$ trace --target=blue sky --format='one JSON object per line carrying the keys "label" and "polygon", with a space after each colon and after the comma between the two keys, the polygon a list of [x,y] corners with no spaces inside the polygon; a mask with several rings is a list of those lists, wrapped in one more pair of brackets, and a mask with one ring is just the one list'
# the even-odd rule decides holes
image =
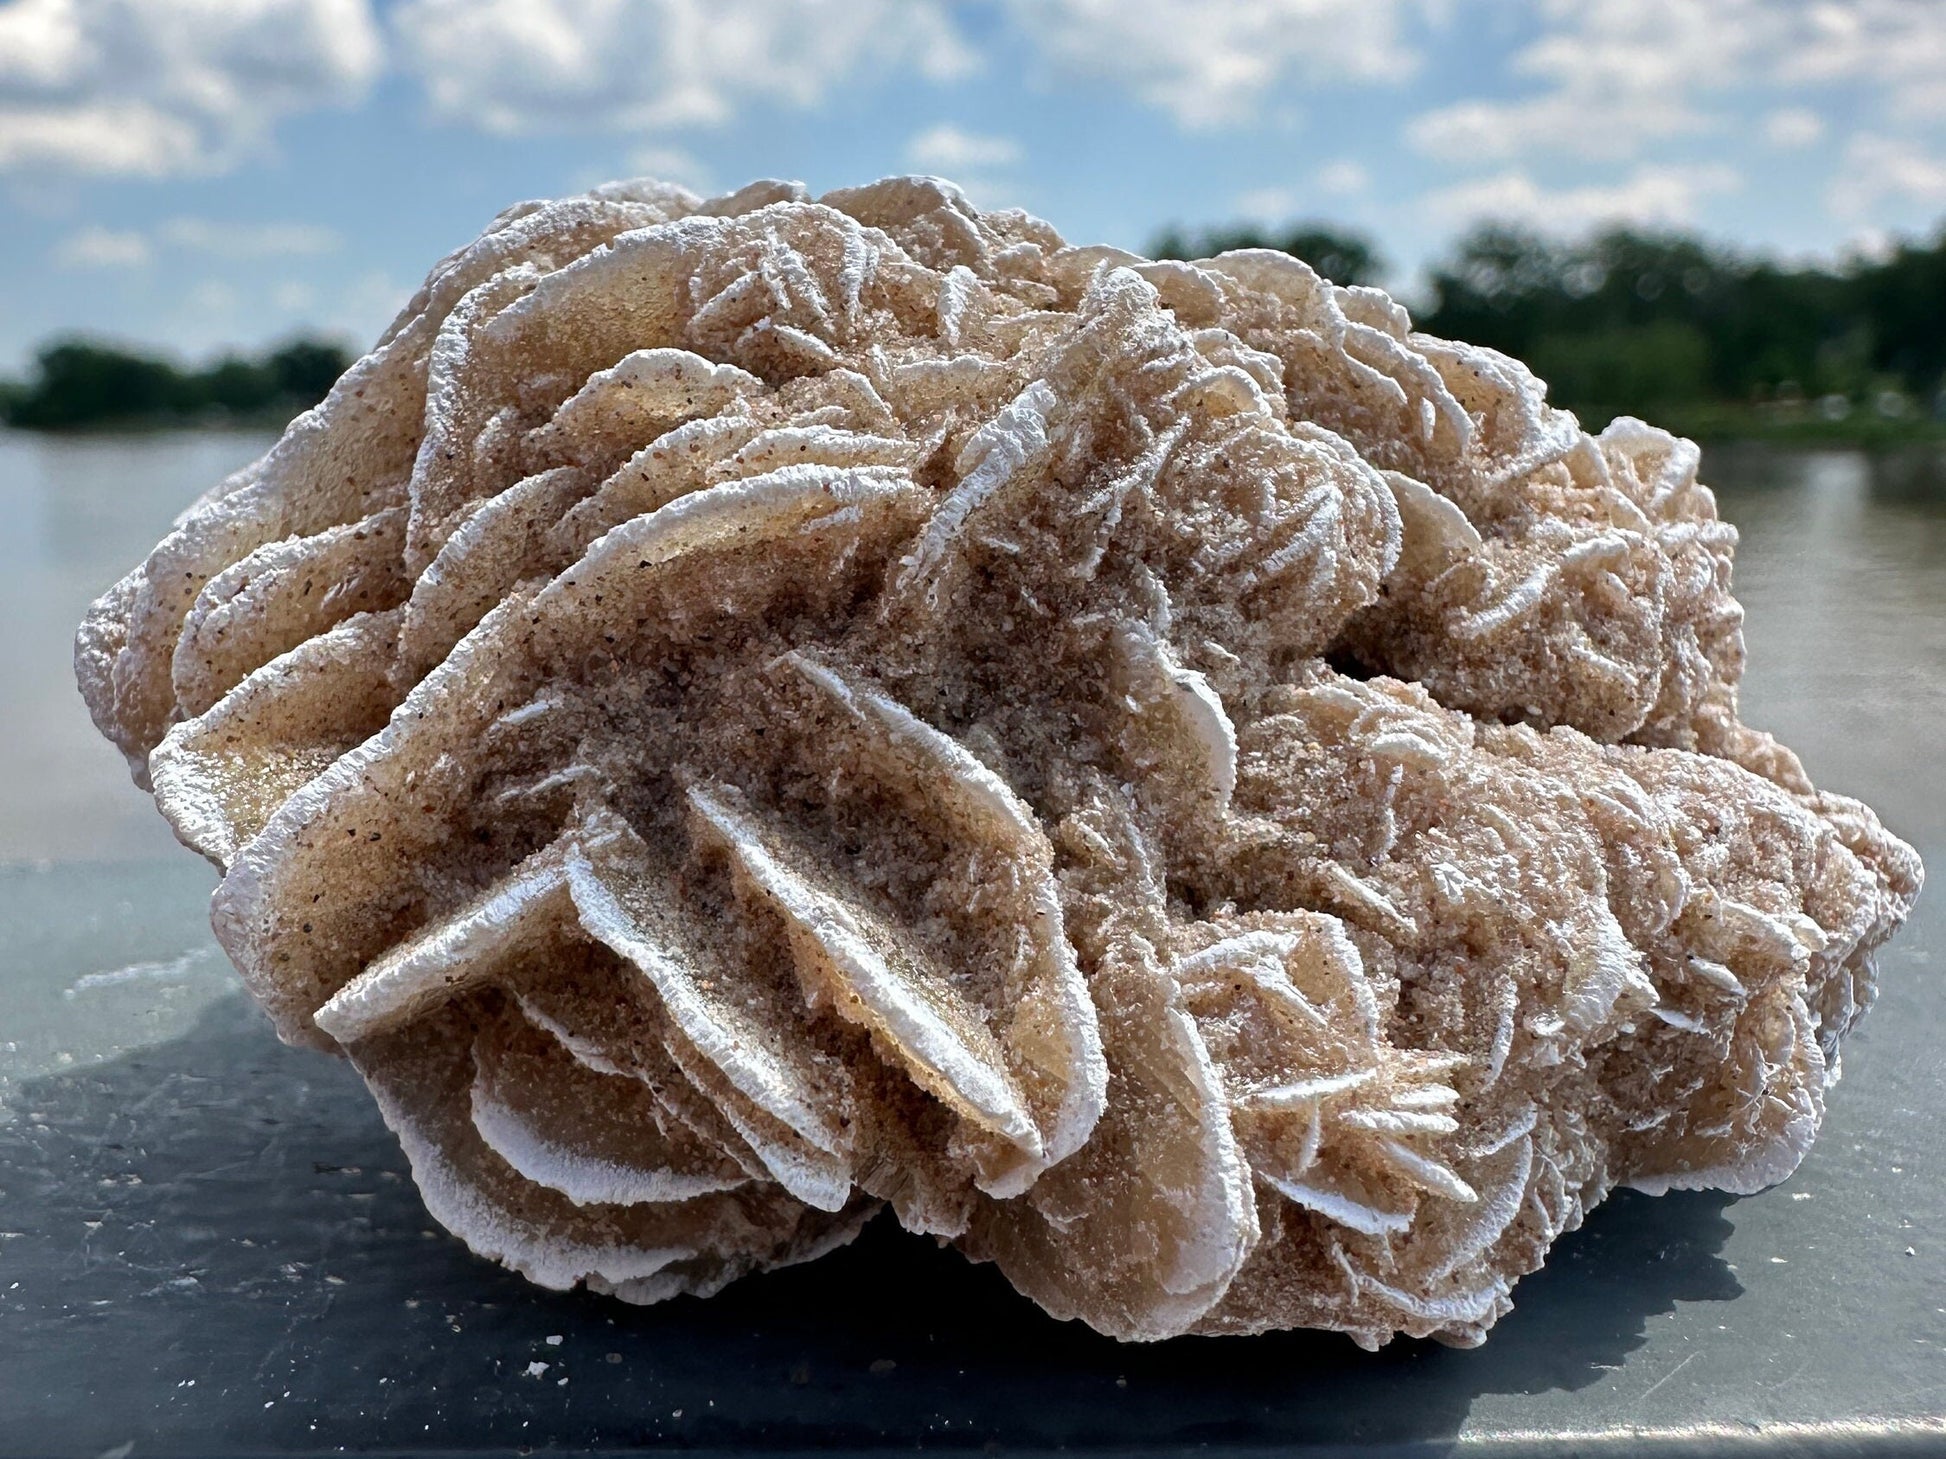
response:
{"label": "blue sky", "polygon": [[1612,219],[1680,223],[1781,254],[1830,256],[1930,229],[1946,211],[1946,3],[1932,0],[780,0],[0,0],[0,370],[15,370],[45,336],[78,329],[201,355],[314,327],[366,342],[436,260],[509,202],[645,172],[720,191],[762,175],[803,178],[815,190],[907,170],[954,176],[981,204],[1026,206],[1072,239],[1141,247],[1162,224],[1325,217],[1361,226],[1381,240],[1401,291],[1456,233],[1483,217],[1513,218],[1568,235]]}

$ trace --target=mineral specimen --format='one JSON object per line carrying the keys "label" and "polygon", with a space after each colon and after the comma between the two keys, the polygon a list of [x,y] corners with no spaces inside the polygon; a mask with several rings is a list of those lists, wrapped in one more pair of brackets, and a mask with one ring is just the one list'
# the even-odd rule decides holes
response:
{"label": "mineral specimen", "polygon": [[1732,543],[1688,443],[1629,419],[1590,437],[1515,360],[1414,332],[1398,304],[1261,250],[1186,264],[1067,244],[1032,216],[976,210],[950,185],[906,177],[824,195],[769,182],[711,201],[647,182],[511,209],[435,271],[376,347],[262,459],[201,499],[80,630],[76,665],[90,707],[186,842],[222,866],[216,931],[284,1038],[349,1054],[403,1143],[430,1211],[474,1248],[542,1282],[651,1301],[832,1250],[880,1209],[999,1268],[1046,1310],[1129,1340],[1314,1325],[1374,1346],[1398,1332],[1477,1343],[1554,1240],[1615,1186],[1754,1190],[1789,1175],[1813,1139],[1844,1035],[1872,997],[1872,956],[1917,895],[1920,864],[1861,804],[1812,789],[1790,752],[1737,720],[1741,611],[1729,592]]}

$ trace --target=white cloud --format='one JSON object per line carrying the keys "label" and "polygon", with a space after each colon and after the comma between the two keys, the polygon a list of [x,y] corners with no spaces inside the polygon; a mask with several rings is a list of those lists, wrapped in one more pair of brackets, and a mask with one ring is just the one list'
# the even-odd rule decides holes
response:
{"label": "white cloud", "polygon": [[384,271],[374,270],[361,274],[344,289],[334,305],[319,322],[327,327],[339,330],[361,344],[375,339],[413,295],[415,285],[400,282]]}
{"label": "white cloud", "polygon": [[60,107],[19,107],[0,102],[0,171],[35,171],[154,177],[190,170],[197,164],[202,142],[195,125],[141,103],[79,104]]}
{"label": "white cloud", "polygon": [[1233,206],[1238,217],[1251,222],[1268,225],[1286,222],[1301,215],[1315,213],[1319,206],[1317,198],[1345,199],[1365,193],[1370,187],[1370,176],[1362,164],[1349,160],[1340,160],[1322,166],[1312,174],[1309,187],[1303,189],[1282,185],[1268,185],[1244,191],[1235,197]]}
{"label": "white cloud", "polygon": [[21,0],[0,9],[0,81],[55,89],[84,64],[89,47],[78,6]]}
{"label": "white cloud", "polygon": [[1429,211],[1450,225],[1460,226],[1483,220],[1519,222],[1557,233],[1574,233],[1602,223],[1674,224],[1691,222],[1704,198],[1737,188],[1742,180],[1727,166],[1709,164],[1698,166],[1642,166],[1619,183],[1548,189],[1525,172],[1514,170],[1464,182],[1430,193],[1424,201]]}
{"label": "white cloud", "polygon": [[1280,186],[1268,186],[1245,191],[1237,196],[1234,204],[1237,215],[1248,221],[1265,224],[1281,222],[1293,216],[1299,209],[1298,194],[1292,189]]}
{"label": "white cloud", "polygon": [[676,183],[703,194],[709,194],[716,190],[712,175],[706,165],[689,151],[679,147],[650,143],[631,149],[627,163],[635,175]]}
{"label": "white cloud", "polygon": [[1825,130],[1823,120],[1816,112],[1804,107],[1786,107],[1773,110],[1764,117],[1764,136],[1772,146],[1787,150],[1800,149],[1811,145],[1821,139]]}
{"label": "white cloud", "polygon": [[940,124],[916,135],[908,142],[905,153],[908,164],[924,170],[950,176],[994,168],[1004,168],[1021,160],[1022,151],[1018,143],[1008,137],[971,133],[951,124]]}
{"label": "white cloud", "polygon": [[304,314],[316,308],[317,296],[315,285],[299,280],[288,280],[274,286],[271,295],[272,304],[280,311],[286,314]]}
{"label": "white cloud", "polygon": [[1896,122],[1946,117],[1946,5],[1933,0],[1529,0],[1541,20],[1541,35],[1510,58],[1510,73],[1539,83],[1534,93],[1510,99],[1470,98],[1419,116],[1407,128],[1411,144],[1428,155],[1456,162],[1494,162],[1546,153],[1613,159],[1637,158],[1651,144],[1679,136],[1723,133],[1738,95],[1753,91],[1775,103],[1761,124],[1767,140],[1779,148],[1808,146],[1822,131],[1818,108],[1833,85],[1863,86],[1865,102]]}
{"label": "white cloud", "polygon": [[318,225],[288,222],[254,223],[220,223],[205,219],[180,217],[164,221],[151,234],[133,230],[113,230],[100,226],[86,226],[57,245],[53,256],[59,265],[71,268],[129,268],[149,264],[160,247],[224,261],[277,257],[312,256],[336,251],[343,243],[336,231]]}
{"label": "white cloud", "polygon": [[380,37],[367,0],[14,0],[0,6],[0,170],[154,177],[224,169],[265,143],[278,119],[289,114],[360,100],[383,62]]}
{"label": "white cloud", "polygon": [[904,148],[904,162],[909,168],[950,178],[978,206],[986,209],[1031,206],[1032,198],[1023,192],[1018,167],[1025,155],[1019,143],[1010,137],[972,132],[949,123],[934,126],[912,136]]}
{"label": "white cloud", "polygon": [[[1891,259],[1902,240],[1890,230],[1868,227],[1860,230],[1844,242],[1839,256],[1870,263],[1881,263]],[[1815,263],[1825,265],[1827,260],[1817,259]]]}
{"label": "white cloud", "polygon": [[80,230],[57,245],[53,254],[55,262],[63,268],[120,269],[141,267],[150,261],[152,255],[148,239],[140,231],[118,231],[99,226],[89,226]]}
{"label": "white cloud", "polygon": [[1781,59],[1780,78],[1793,83],[1864,82],[1880,95],[1891,117],[1906,120],[1946,118],[1946,8],[1932,0],[1797,0],[1801,13],[1793,44]]}
{"label": "white cloud", "polygon": [[327,254],[341,248],[343,239],[334,230],[318,225],[292,222],[250,223],[227,223],[195,218],[180,217],[163,222],[156,232],[161,241],[173,247],[227,260]]}
{"label": "white cloud", "polygon": [[1698,97],[1731,80],[1771,27],[1755,0],[1541,0],[1539,7],[1547,27],[1539,38],[1512,56],[1510,70],[1546,84],[1538,94],[1513,100],[1466,100],[1419,116],[1408,126],[1408,138],[1418,150],[1451,162],[1500,161],[1536,152],[1560,152],[1587,158],[1626,158],[1638,154],[1642,144],[1708,129],[1712,119],[1697,106]]}
{"label": "white cloud", "polygon": [[236,315],[242,303],[241,295],[234,286],[222,280],[206,279],[192,287],[185,298],[188,308],[195,314],[203,317],[208,324]]}
{"label": "white cloud", "polygon": [[1687,100],[1613,93],[1597,97],[1579,85],[1520,102],[1465,101],[1418,116],[1407,127],[1407,137],[1417,150],[1442,160],[1461,163],[1499,162],[1539,152],[1563,153],[1588,160],[1618,160],[1636,156],[1646,141],[1663,140],[1706,128],[1705,118]]}
{"label": "white cloud", "polygon": [[1315,184],[1320,192],[1333,196],[1348,197],[1367,192],[1372,184],[1368,170],[1358,162],[1346,159],[1327,164],[1319,169],[1315,175]]}
{"label": "white cloud", "polygon": [[1842,219],[1866,218],[1885,204],[1935,206],[1946,204],[1946,159],[1909,140],[1868,133],[1854,136],[1847,146],[1844,159],[1829,189],[1828,202],[1832,212]]}
{"label": "white cloud", "polygon": [[1297,83],[1396,82],[1412,74],[1420,59],[1405,37],[1408,19],[1428,7],[1419,0],[1009,0],[1009,14],[1056,73],[1101,79],[1123,85],[1188,128],[1234,125],[1251,120],[1272,93]]}
{"label": "white cloud", "polygon": [[420,77],[436,115],[506,135],[572,127],[634,131],[723,123],[750,100],[778,101],[797,108],[813,108],[834,88],[863,73],[900,71],[942,80],[966,74],[976,63],[939,0],[406,0],[392,16],[405,65]]}

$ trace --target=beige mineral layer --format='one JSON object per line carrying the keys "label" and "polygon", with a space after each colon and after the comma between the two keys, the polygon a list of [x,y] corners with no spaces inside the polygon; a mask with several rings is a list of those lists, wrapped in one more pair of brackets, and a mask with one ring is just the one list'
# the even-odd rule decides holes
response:
{"label": "beige mineral layer", "polygon": [[1733,543],[1688,442],[1629,418],[1590,436],[1515,359],[1416,332],[1398,303],[1266,250],[1174,263],[1070,243],[1031,215],[978,209],[939,179],[895,178],[824,194],[766,181],[714,200],[648,181],[511,208],[440,264],[374,348],[258,462],[212,488],[86,618],[75,660],[88,705],[184,842],[221,867],[215,931],[283,1039],[344,1054],[366,1079],[436,1220],[536,1283],[649,1303],[831,1252],[879,1214],[997,1268],[1045,1311],[1129,1341],[1314,1326],[1374,1347],[1400,1333],[1477,1344],[1556,1241],[1614,1188],[1755,1191],[1789,1177],[1813,1142],[1847,1034],[1873,999],[1873,957],[1917,896],[1922,866],[1863,804],[1813,787],[1792,752],[1738,719],[1742,611],[1730,592]]}

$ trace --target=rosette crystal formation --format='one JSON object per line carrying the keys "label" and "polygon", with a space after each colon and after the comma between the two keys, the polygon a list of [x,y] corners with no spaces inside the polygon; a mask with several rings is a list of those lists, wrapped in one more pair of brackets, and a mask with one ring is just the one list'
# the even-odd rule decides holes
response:
{"label": "rosette crystal formation", "polygon": [[262,460],[215,488],[88,617],[76,653],[87,701],[184,840],[225,869],[213,908],[219,937],[285,1039],[345,1052],[368,1080],[438,1220],[533,1280],[649,1302],[832,1250],[879,1210],[999,1268],[1046,1310],[1127,1339],[1315,1325],[1374,1345],[1399,1332],[1477,1343],[1554,1240],[1615,1186],[1753,1190],[1789,1175],[1814,1137],[1844,1035],[1872,997],[1872,956],[1916,896],[1921,866],[1862,804],[1813,789],[1790,752],[1737,720],[1741,611],[1729,592],[1732,545],[1688,443],[1629,419],[1590,437],[1515,360],[1414,332],[1398,304],[1261,250],[1183,264],[1076,246],[1021,212],[978,212],[950,185],[906,177],[824,195],[768,182],[710,201],[652,183],[512,209],[442,264],[381,340]]}

